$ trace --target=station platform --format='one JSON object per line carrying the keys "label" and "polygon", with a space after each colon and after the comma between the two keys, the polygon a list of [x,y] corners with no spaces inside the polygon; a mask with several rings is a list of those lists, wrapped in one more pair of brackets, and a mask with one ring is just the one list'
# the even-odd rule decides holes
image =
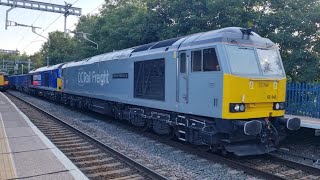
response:
{"label": "station platform", "polygon": [[65,180],[78,179],[83,180],[88,179],[46,136],[44,136],[37,127],[34,126],[27,116],[22,113],[3,93],[0,93],[0,180],[7,179],[30,179],[34,180],[51,179],[61,179]]}
{"label": "station platform", "polygon": [[320,130],[320,119],[309,117],[303,116],[291,115],[287,115],[286,113],[285,118],[292,118],[296,117],[301,119],[301,127],[314,129],[319,130]]}

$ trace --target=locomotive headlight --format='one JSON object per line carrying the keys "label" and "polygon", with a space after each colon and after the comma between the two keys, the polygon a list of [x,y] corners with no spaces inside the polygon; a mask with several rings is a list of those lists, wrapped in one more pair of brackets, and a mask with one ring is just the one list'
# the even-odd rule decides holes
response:
{"label": "locomotive headlight", "polygon": [[243,112],[245,111],[245,106],[246,105],[242,104],[240,106],[240,111]]}
{"label": "locomotive headlight", "polygon": [[234,112],[232,113],[239,112],[244,112],[245,110],[245,104],[243,104],[231,103],[230,106],[230,112]]}
{"label": "locomotive headlight", "polygon": [[234,109],[237,113],[240,109],[240,107],[237,103],[234,107]]}
{"label": "locomotive headlight", "polygon": [[284,110],[285,107],[284,102],[275,102],[273,106],[273,110]]}

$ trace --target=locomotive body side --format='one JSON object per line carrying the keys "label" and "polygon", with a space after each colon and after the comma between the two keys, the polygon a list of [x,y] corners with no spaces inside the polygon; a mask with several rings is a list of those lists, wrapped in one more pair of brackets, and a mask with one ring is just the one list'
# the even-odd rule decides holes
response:
{"label": "locomotive body side", "polygon": [[28,87],[31,94],[42,96],[53,100],[59,100],[59,99],[61,95],[61,85],[62,87],[61,80],[61,66],[64,64],[59,64],[47,67],[42,67],[32,71],[29,74],[29,82]]}

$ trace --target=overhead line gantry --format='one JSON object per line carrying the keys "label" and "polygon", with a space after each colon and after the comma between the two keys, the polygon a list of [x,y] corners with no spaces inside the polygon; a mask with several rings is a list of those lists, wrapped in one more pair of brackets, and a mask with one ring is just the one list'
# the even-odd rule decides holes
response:
{"label": "overhead line gantry", "polygon": [[81,16],[82,8],[72,7],[73,4],[65,3],[65,5],[61,5],[49,3],[33,1],[25,0],[0,0],[0,5],[7,6],[11,7],[6,11],[6,20],[5,27],[6,31],[9,25],[10,27],[10,22],[8,19],[8,15],[11,10],[15,8],[21,8],[33,10],[43,11],[57,13],[63,14],[65,18],[64,25],[64,34],[66,38],[67,28],[66,26],[67,22],[67,18],[70,14],[71,15]]}

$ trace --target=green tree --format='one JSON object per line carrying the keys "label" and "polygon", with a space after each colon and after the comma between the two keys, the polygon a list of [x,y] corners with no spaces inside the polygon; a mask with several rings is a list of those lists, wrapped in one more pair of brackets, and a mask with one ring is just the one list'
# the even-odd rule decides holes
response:
{"label": "green tree", "polygon": [[[82,21],[77,28],[77,31],[81,31],[84,30],[92,34],[91,38],[99,43],[99,49],[96,53],[103,53],[127,48],[135,46],[140,45],[159,40],[158,33],[161,28],[161,24],[159,25],[155,20],[155,18],[146,7],[141,5],[139,6],[134,3],[132,4],[127,4],[126,6],[108,11],[101,11],[105,13],[98,17],[85,18],[90,21],[90,22]],[[94,19],[96,23],[92,26],[90,25],[92,19]]]}
{"label": "green tree", "polygon": [[[75,48],[77,49],[77,53],[75,53],[74,57],[75,61],[77,59],[81,59],[93,56],[103,52],[96,49],[96,45],[86,40],[79,34],[74,36],[75,44],[76,44]],[[91,33],[88,36],[89,39],[95,42],[97,41],[97,36],[94,30],[98,27],[97,22],[97,21],[99,17],[96,15],[88,15],[84,16],[81,16],[79,21],[76,27],[75,32],[86,33]]]}
{"label": "green tree", "polygon": [[36,52],[36,53],[30,56],[30,60],[31,60],[33,64],[33,68],[38,68],[46,65],[45,59],[46,59],[41,52]]}
{"label": "green tree", "polygon": [[58,64],[59,63],[68,62],[74,60],[75,60],[75,55],[77,54],[76,49],[76,44],[75,39],[69,36],[68,34],[66,38],[64,38],[63,33],[64,32],[54,31],[56,32],[51,32],[49,35],[49,40],[51,41],[47,41],[42,47],[41,51],[42,57],[46,57],[45,58],[49,57],[50,65]]}
{"label": "green tree", "polygon": [[279,45],[281,54],[288,77],[294,81],[307,81],[320,79],[320,64],[319,53],[320,47],[318,30],[320,25],[320,5],[318,0],[270,0],[266,1],[260,0],[174,0],[106,0],[104,5],[99,15],[92,15],[82,16],[76,27],[76,31],[81,32],[90,33],[89,38],[99,44],[99,50],[93,48],[91,43],[78,36],[70,37],[66,39],[62,39],[62,33],[58,32],[51,33],[50,36],[53,45],[48,48],[47,43],[42,47],[42,53],[44,57],[48,55],[52,58],[52,63],[64,62],[72,60],[77,60],[99,54],[145,44],[152,42],[180,36],[232,26],[245,27],[250,27],[255,26],[255,29],[261,36],[269,38]]}
{"label": "green tree", "polygon": [[320,79],[319,72],[320,74],[320,60],[318,54],[320,49],[319,48],[320,37],[318,33],[320,18],[320,2],[315,0],[293,0],[283,1],[274,0],[266,2],[258,4],[262,7],[259,11],[259,19],[257,19],[261,35],[269,38],[279,44],[282,57],[287,74],[294,81],[307,81]]}

